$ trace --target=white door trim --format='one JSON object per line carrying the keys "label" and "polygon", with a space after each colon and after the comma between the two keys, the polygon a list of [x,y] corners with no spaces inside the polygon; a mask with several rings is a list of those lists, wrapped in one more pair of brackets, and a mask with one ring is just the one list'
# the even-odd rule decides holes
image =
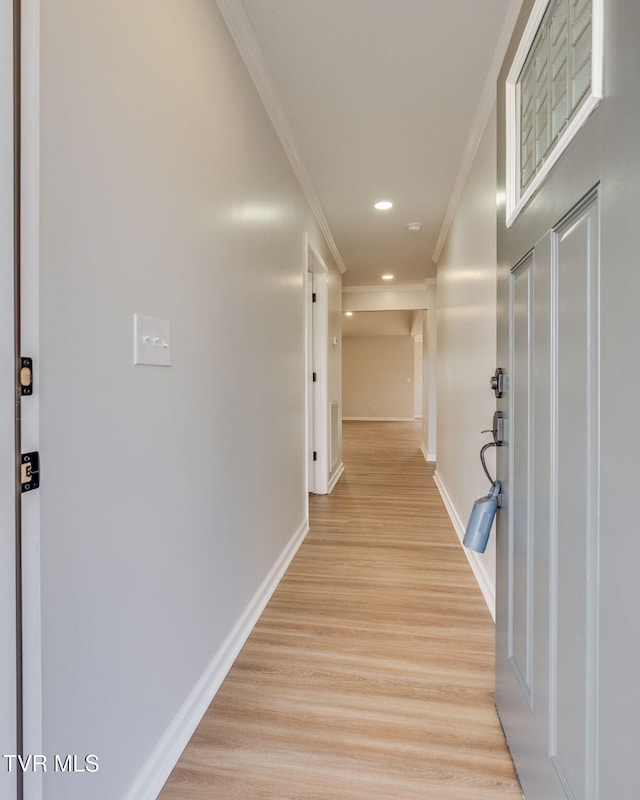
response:
{"label": "white door trim", "polygon": [[[313,273],[307,271],[304,275],[305,331],[305,404],[306,414],[305,437],[305,447],[307,520],[309,519],[308,495],[315,491],[313,461],[312,456],[314,440],[314,416],[312,375],[313,367],[313,307],[312,303],[313,285]],[[305,255],[305,265],[307,259]]]}
{"label": "white door trim", "polygon": [[[308,479],[309,490],[317,494],[326,494],[329,490],[329,412],[328,389],[328,287],[327,283],[328,269],[319,252],[305,233],[305,255],[306,259],[305,280],[307,271],[313,274],[313,291],[316,295],[315,310],[312,327],[311,365],[307,364],[306,377],[306,385],[312,387],[307,396],[307,404],[308,414],[312,402],[313,414],[313,441],[307,443],[308,452],[315,451],[317,455],[315,462],[306,461],[314,464],[313,474]],[[309,383],[309,374],[316,372],[316,381]],[[310,310],[305,302],[308,315]]]}
{"label": "white door trim", "polygon": [[[14,338],[14,139],[13,62],[14,58],[13,35],[13,0],[3,0],[0,4],[0,412],[2,416],[0,427],[0,704],[2,711],[0,718],[0,756],[17,753],[16,631],[15,484],[14,387],[15,381]],[[0,795],[11,800],[17,796],[17,777],[15,771],[9,773],[7,760],[3,756],[0,760]]]}
{"label": "white door trim", "polygon": [[[39,346],[39,211],[40,56],[40,0],[22,0],[22,145],[21,316],[21,343],[23,353],[34,358],[34,394],[22,406],[22,447],[24,451],[39,450],[40,437],[39,424],[40,351]],[[40,489],[24,498],[22,509],[23,654],[23,694],[24,748],[26,753],[43,753],[42,728],[42,671],[40,549]],[[39,800],[42,796],[42,772],[25,772],[24,800]],[[42,472],[46,477],[46,463]]]}

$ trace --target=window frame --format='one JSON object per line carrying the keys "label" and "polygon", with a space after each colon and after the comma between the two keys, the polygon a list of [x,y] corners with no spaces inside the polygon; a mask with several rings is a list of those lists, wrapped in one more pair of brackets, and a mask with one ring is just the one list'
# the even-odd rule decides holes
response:
{"label": "window frame", "polygon": [[524,208],[541,186],[548,174],[604,97],[604,0],[592,0],[592,51],[591,86],[590,91],[560,137],[543,160],[541,166],[524,191],[521,190],[521,112],[519,79],[532,47],[539,28],[552,0],[536,0],[521,39],[505,82],[506,126],[506,228],[511,227]]}

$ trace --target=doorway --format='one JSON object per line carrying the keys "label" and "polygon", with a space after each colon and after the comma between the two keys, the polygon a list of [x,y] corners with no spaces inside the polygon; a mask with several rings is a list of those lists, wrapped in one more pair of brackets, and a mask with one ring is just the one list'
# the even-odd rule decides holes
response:
{"label": "doorway", "polygon": [[347,310],[343,315],[343,419],[350,421],[410,421],[423,418],[423,309],[358,311]]}

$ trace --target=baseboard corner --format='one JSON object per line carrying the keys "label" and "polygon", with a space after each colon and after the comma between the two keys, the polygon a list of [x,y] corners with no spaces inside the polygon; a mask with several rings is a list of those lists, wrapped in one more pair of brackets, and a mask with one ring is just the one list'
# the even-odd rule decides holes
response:
{"label": "baseboard corner", "polygon": [[420,450],[422,453],[424,458],[427,463],[436,463],[436,458],[434,454],[429,454],[423,442],[420,446]]}
{"label": "baseboard corner", "polygon": [[345,469],[344,463],[340,461],[340,463],[330,480],[328,486],[328,493],[330,494],[333,490],[338,481],[343,473]]}

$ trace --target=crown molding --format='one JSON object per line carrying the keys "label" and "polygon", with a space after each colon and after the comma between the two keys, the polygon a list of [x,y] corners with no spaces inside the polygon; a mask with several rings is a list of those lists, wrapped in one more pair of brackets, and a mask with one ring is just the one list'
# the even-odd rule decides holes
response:
{"label": "crown molding", "polygon": [[480,143],[496,99],[497,79],[524,0],[510,0],[503,21],[477,106],[473,124],[459,167],[449,200],[432,260],[437,263],[443,249]]}
{"label": "crown molding", "polygon": [[297,141],[288,119],[281,99],[267,65],[242,0],[217,0],[218,7],[260,96],[309,205],[331,253],[341,273],[346,273],[346,267],[335,242],[314,185],[305,164]]}

